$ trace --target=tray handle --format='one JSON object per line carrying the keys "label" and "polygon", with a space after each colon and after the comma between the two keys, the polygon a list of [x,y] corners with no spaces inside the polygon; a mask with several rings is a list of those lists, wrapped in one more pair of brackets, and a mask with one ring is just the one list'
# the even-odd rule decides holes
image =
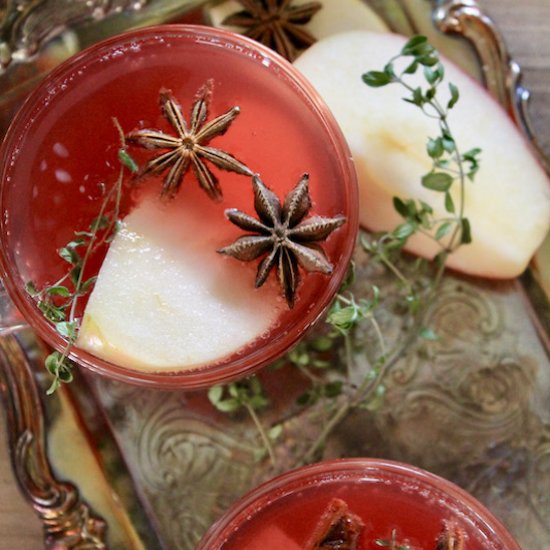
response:
{"label": "tray handle", "polygon": [[46,446],[44,410],[39,395],[39,385],[36,381],[31,365],[26,359],[20,344],[14,336],[0,337],[0,395],[5,403],[10,457],[17,481],[26,499],[30,502],[43,525],[45,548],[52,550],[106,550],[106,523],[91,510],[90,506],[81,500],[77,489],[74,485],[58,481],[54,475],[48,459]]}
{"label": "tray handle", "polygon": [[511,59],[503,38],[490,17],[486,15],[475,0],[434,0],[433,22],[442,32],[458,34],[466,38],[472,43],[481,62],[485,83],[489,91],[510,114],[521,129],[534,148],[539,160],[548,174],[550,174],[550,161],[535,135],[528,110],[528,104],[530,93],[522,85],[522,75],[519,65]]}

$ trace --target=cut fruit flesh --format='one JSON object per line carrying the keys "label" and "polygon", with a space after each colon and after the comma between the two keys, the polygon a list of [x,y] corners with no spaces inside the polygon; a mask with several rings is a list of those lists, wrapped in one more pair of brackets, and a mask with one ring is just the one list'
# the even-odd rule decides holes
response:
{"label": "cut fruit flesh", "polygon": [[[404,220],[394,211],[392,197],[421,199],[433,207],[437,218],[449,217],[443,206],[443,195],[421,187],[420,179],[431,170],[431,160],[426,152],[427,138],[438,136],[437,122],[427,117],[416,107],[401,100],[408,93],[399,85],[390,85],[381,89],[369,88],[362,80],[362,75],[369,70],[381,70],[390,58],[399,53],[406,38],[388,33],[351,32],[330,37],[313,45],[294,64],[313,84],[331,108],[349,143],[357,169],[360,191],[360,219],[364,226],[376,231],[391,230]],[[448,266],[470,274],[499,278],[511,278],[520,274],[548,231],[550,220],[550,183],[526,142],[505,111],[475,82],[449,62],[444,59],[446,82],[453,82],[460,90],[460,100],[450,114],[449,123],[460,151],[464,152],[476,147],[482,148],[481,167],[473,182],[467,181],[464,212],[472,227],[473,243],[462,247],[448,259]],[[425,235],[416,235],[409,240],[407,250],[431,259],[439,250],[439,245]],[[447,86],[445,82],[441,87],[442,103],[447,103]],[[459,189],[455,186],[453,197],[455,204],[459,203]]]}
{"label": "cut fruit flesh", "polygon": [[217,362],[256,340],[273,327],[282,303],[274,284],[257,290],[251,288],[249,277],[243,276],[243,266],[218,255],[215,250],[223,243],[217,224],[207,223],[193,207],[183,202],[162,204],[155,195],[141,203],[124,221],[124,226],[115,236],[100,270],[97,282],[88,302],[78,340],[78,346],[120,366],[144,370],[183,370]]}

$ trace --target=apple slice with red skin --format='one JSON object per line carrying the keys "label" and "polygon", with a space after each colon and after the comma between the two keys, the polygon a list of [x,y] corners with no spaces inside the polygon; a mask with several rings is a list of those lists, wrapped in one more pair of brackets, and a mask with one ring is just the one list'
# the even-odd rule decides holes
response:
{"label": "apple slice with red skin", "polygon": [[[390,59],[401,51],[407,39],[396,34],[355,31],[329,37],[313,45],[294,64],[312,83],[331,108],[348,141],[357,169],[360,191],[360,219],[363,226],[376,231],[389,231],[404,221],[393,208],[392,197],[420,199],[431,205],[437,218],[448,217],[442,195],[421,186],[421,179],[433,166],[426,150],[427,139],[439,136],[438,121],[428,118],[419,108],[401,100],[409,94],[401,85],[393,84],[380,88],[371,88],[362,81],[362,75],[369,70],[381,70]],[[459,150],[463,152],[481,147],[480,168],[473,182],[466,181],[464,215],[470,220],[473,242],[460,248],[448,258],[448,266],[470,274],[498,278],[512,278],[521,273],[547,233],[550,225],[550,182],[527,143],[508,115],[481,86],[446,59],[442,59],[445,69],[445,79],[437,93],[441,103],[445,106],[449,97],[447,82],[455,83],[460,92],[460,99],[449,115],[448,121]],[[429,236],[417,234],[408,241],[407,250],[431,259],[441,249]],[[412,86],[426,83],[419,70],[410,80]],[[454,185],[452,191],[454,203],[459,205],[459,185]]]}

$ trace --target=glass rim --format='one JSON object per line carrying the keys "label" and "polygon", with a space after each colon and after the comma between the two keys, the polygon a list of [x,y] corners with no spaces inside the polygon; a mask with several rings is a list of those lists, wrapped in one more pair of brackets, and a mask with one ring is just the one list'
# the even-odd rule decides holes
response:
{"label": "glass rim", "polygon": [[521,550],[520,546],[505,526],[491,511],[472,495],[451,481],[416,466],[393,460],[361,457],[362,458],[343,458],[327,460],[293,469],[264,482],[247,493],[231,505],[229,509],[210,527],[198,544],[195,550],[215,550],[219,547],[212,545],[226,542],[231,535],[237,530],[242,517],[250,518],[266,507],[291,494],[308,486],[316,485],[339,477],[354,480],[379,478],[384,479],[390,476],[397,476],[413,480],[450,498],[453,504],[468,512],[468,517],[486,526],[488,530],[498,538],[498,542],[506,545],[501,550]]}
{"label": "glass rim", "polygon": [[277,77],[284,77],[303,102],[307,102],[331,142],[335,160],[343,177],[347,223],[342,227],[348,237],[344,241],[339,262],[315,302],[303,308],[304,312],[290,328],[277,329],[276,338],[249,353],[231,360],[228,357],[187,370],[143,370],[123,367],[98,357],[75,346],[68,357],[79,365],[93,372],[116,380],[154,388],[171,389],[203,389],[215,384],[224,383],[246,376],[275,361],[300,340],[303,336],[319,319],[329,306],[346,274],[353,253],[358,227],[358,191],[355,171],[349,148],[343,134],[328,107],[313,87],[300,72],[276,52],[246,37],[229,31],[201,25],[171,24],[153,26],[127,32],[107,39],[90,46],[56,67],[30,94],[11,122],[0,148],[0,205],[3,209],[0,224],[0,274],[9,296],[28,323],[48,344],[62,352],[67,342],[42,315],[21,282],[21,275],[10,258],[5,227],[6,166],[12,153],[20,131],[31,121],[38,101],[43,98],[47,88],[77,70],[92,58],[115,47],[141,40],[155,41],[161,38],[188,41],[192,43],[232,44],[232,50],[222,50],[230,56],[246,54],[269,60],[269,69],[277,72]]}

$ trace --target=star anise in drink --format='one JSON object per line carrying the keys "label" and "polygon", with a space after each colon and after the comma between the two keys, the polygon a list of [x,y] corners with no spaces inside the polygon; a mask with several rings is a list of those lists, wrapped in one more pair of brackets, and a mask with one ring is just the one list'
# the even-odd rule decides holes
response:
{"label": "star anise in drink", "polygon": [[309,175],[305,173],[294,189],[289,192],[282,205],[277,197],[261,180],[256,174],[253,178],[254,206],[258,219],[236,209],[226,209],[226,215],[231,222],[243,230],[255,233],[241,236],[232,244],[217,251],[243,261],[251,261],[264,256],[259,264],[255,283],[258,288],[263,285],[272,269],[277,269],[278,278],[288,304],[291,309],[294,305],[296,292],[300,279],[298,264],[307,271],[330,274],[333,268],[319,244],[347,220],[341,215],[331,218],[316,216],[305,219],[311,208],[311,199],[309,193]]}
{"label": "star anise in drink", "polygon": [[362,531],[364,524],[361,518],[350,511],[346,502],[338,498],[333,498],[329,503],[322,515],[313,532],[303,550],[357,550],[358,546],[358,541]]}
{"label": "star anise in drink", "polygon": [[464,550],[466,537],[464,530],[453,520],[444,520],[442,530],[438,538],[437,543],[436,550]]}
{"label": "star anise in drink", "polygon": [[238,106],[233,107],[223,114],[207,122],[213,87],[213,80],[208,80],[197,92],[192,106],[189,125],[185,120],[181,107],[169,90],[162,90],[160,94],[160,105],[162,113],[176,132],[176,135],[170,135],[158,130],[144,129],[131,132],[126,137],[129,142],[147,149],[163,149],[167,150],[149,160],[139,175],[143,176],[167,172],[163,182],[161,196],[171,199],[179,190],[185,174],[192,169],[200,185],[213,200],[221,200],[222,194],[218,179],[211,171],[205,162],[209,161],[220,169],[251,176],[252,172],[247,166],[228,153],[208,145],[212,139],[225,133],[240,111]]}
{"label": "star anise in drink", "polygon": [[310,2],[292,7],[292,0],[237,0],[244,9],[228,16],[221,23],[225,25],[244,28],[243,34],[273,49],[286,58],[291,61],[296,57],[298,50],[306,48],[314,43],[316,39],[302,27],[322,8],[321,2]]}

